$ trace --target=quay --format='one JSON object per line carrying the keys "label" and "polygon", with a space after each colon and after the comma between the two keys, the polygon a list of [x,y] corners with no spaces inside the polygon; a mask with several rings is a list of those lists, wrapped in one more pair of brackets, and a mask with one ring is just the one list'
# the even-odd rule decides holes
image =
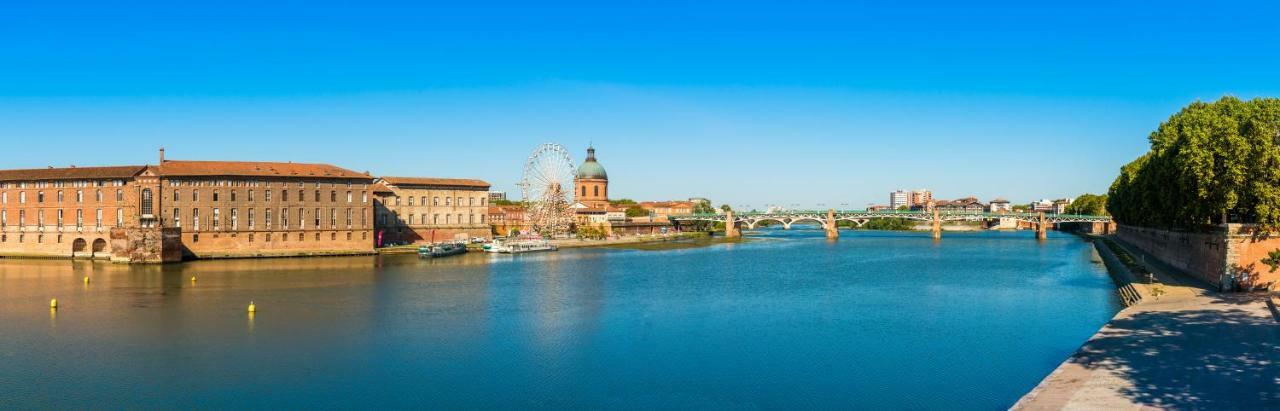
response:
{"label": "quay", "polygon": [[[1130,306],[1121,311],[1071,356],[1011,408],[1017,410],[1084,409],[1274,409],[1280,406],[1280,324],[1273,301],[1265,293],[1220,293],[1135,248],[1117,241],[1113,243],[1138,260],[1158,279],[1158,285],[1141,283],[1113,260],[1107,263],[1120,287],[1137,293]],[[1110,259],[1106,245],[1095,241],[1104,259]]]}

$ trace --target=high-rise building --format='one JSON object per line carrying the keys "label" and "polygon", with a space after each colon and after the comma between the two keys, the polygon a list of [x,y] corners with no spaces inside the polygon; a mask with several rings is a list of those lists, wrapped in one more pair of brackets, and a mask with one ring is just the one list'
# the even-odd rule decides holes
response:
{"label": "high-rise building", "polygon": [[933,201],[933,199],[931,191],[926,189],[919,189],[911,192],[910,201],[910,206],[921,206],[926,205]]}
{"label": "high-rise building", "polygon": [[894,210],[896,210],[900,207],[910,207],[912,194],[910,191],[901,190],[897,190],[890,193],[889,207]]}

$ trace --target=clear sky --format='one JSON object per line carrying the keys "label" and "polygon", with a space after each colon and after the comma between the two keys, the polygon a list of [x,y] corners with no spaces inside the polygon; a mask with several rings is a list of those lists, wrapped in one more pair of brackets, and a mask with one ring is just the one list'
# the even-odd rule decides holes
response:
{"label": "clear sky", "polygon": [[325,162],[376,174],[482,178],[513,194],[528,152],[542,142],[561,142],[581,161],[590,142],[610,175],[613,197],[672,200],[699,195],[735,205],[859,206],[884,202],[893,188],[932,188],[938,198],[1003,196],[1017,202],[1106,190],[1120,166],[1146,151],[1146,136],[1168,115],[1197,98],[1280,96],[1280,7],[1271,2],[1241,3],[1151,1],[957,4],[778,1],[423,3],[256,1],[252,2],[7,3],[0,11],[0,136],[4,149],[2,168],[155,163],[157,146],[166,146],[169,158]]}

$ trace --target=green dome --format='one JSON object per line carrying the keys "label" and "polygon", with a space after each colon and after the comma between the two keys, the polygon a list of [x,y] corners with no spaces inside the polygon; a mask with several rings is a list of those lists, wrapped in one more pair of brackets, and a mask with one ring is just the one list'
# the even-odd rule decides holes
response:
{"label": "green dome", "polygon": [[598,179],[607,180],[608,178],[605,169],[596,161],[594,148],[589,147],[587,159],[584,162],[578,169],[576,175],[578,179]]}

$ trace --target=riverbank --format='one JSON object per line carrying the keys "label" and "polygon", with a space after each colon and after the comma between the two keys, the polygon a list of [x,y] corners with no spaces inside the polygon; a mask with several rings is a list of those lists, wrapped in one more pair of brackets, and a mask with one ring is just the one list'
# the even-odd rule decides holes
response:
{"label": "riverbank", "polygon": [[[1134,248],[1118,242],[1110,242],[1135,260],[1155,277],[1157,284],[1146,284],[1129,274],[1131,281],[1127,281],[1140,296],[1132,305],[1121,311],[1071,356],[1014,405],[1013,409],[1116,409],[1120,408],[1241,409],[1275,408],[1280,405],[1280,392],[1275,388],[1280,375],[1280,324],[1268,304],[1268,295],[1259,293],[1247,294],[1219,293]],[[1105,257],[1110,268],[1114,263],[1125,269],[1116,256]],[[1107,252],[1105,245],[1099,244],[1100,255]]]}
{"label": "riverbank", "polygon": [[576,248],[642,244],[668,242],[672,241],[710,238],[709,234],[705,232],[686,232],[679,233],[648,235],[631,236],[593,240],[581,239],[567,239],[551,240],[551,243],[560,248]]}

